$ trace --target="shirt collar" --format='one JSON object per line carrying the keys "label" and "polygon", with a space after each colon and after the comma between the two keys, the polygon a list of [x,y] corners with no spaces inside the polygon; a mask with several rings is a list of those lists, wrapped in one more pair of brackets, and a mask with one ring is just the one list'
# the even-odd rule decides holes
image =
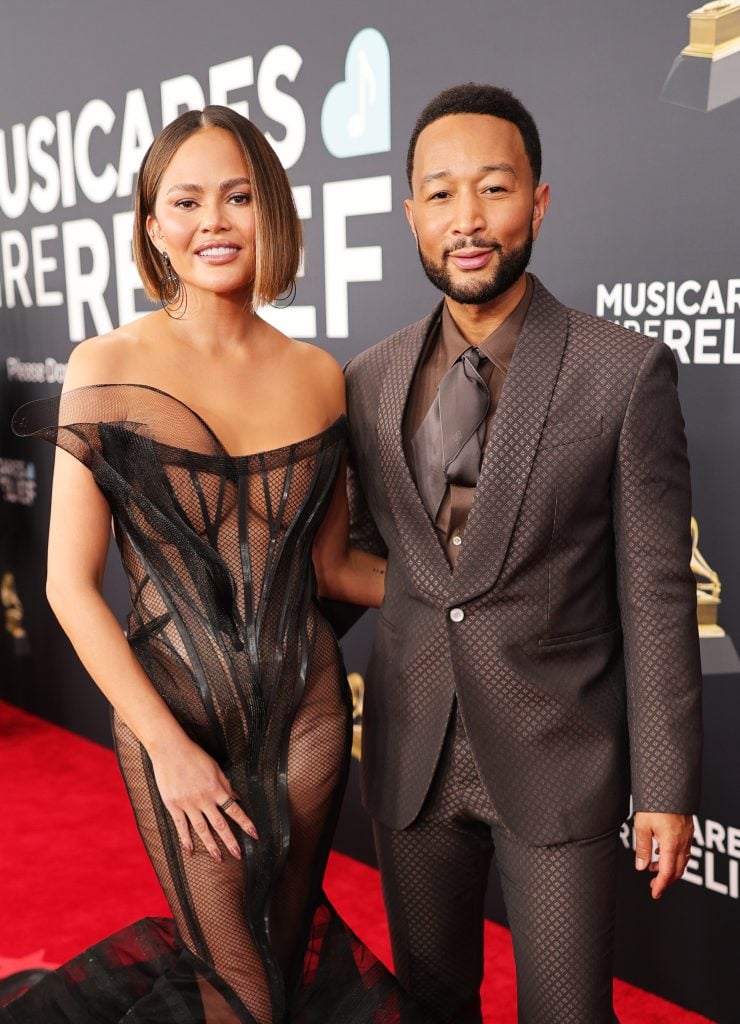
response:
{"label": "shirt collar", "polygon": [[[506,319],[485,338],[477,347],[497,366],[505,373],[508,371],[518,339],[528,312],[533,290],[533,282],[531,276],[527,273],[525,291],[519,302]],[[442,369],[445,373],[465,350],[471,347],[459,330],[445,302],[443,305],[440,326],[439,344],[443,352]]]}

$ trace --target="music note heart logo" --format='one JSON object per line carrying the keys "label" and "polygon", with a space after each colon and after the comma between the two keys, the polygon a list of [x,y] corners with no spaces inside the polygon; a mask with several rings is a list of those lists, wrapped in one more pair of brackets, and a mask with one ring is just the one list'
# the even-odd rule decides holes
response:
{"label": "music note heart logo", "polygon": [[327,150],[335,157],[343,158],[381,152],[390,150],[390,54],[385,38],[376,28],[365,28],[354,37],[348,49],[345,64],[345,79],[331,87],[324,101],[321,118],[321,132]]}

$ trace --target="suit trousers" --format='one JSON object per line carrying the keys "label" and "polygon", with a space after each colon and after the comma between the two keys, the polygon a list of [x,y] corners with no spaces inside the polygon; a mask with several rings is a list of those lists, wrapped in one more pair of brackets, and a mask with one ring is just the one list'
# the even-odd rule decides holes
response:
{"label": "suit trousers", "polygon": [[427,1011],[428,1020],[444,1024],[481,1024],[480,986],[483,974],[484,901],[491,857],[495,855],[514,946],[520,1024],[613,1024],[612,982],[618,831],[586,840],[548,846],[530,846],[515,838],[501,822],[480,779],[457,705],[452,715],[437,770],[420,815],[405,830],[392,830],[375,821],[374,828],[397,977]]}

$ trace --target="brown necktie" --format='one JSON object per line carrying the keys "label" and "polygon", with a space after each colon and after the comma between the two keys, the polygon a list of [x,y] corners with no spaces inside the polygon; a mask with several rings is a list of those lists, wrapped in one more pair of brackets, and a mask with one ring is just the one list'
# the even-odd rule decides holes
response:
{"label": "brown necktie", "polygon": [[479,362],[487,357],[476,348],[471,347],[462,354],[442,377],[435,399],[411,441],[418,490],[431,519],[435,521],[448,485],[457,484],[472,487],[477,485],[481,462],[490,398],[489,388],[478,372]]}

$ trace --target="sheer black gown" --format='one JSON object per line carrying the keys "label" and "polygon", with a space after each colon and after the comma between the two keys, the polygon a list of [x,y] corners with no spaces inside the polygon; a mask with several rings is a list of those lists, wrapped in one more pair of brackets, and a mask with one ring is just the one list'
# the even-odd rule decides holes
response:
{"label": "sheer black gown", "polygon": [[22,407],[13,420],[16,433],[49,439],[87,465],[109,504],[132,599],[127,638],[139,662],[186,732],[219,763],[260,835],[258,842],[234,827],[244,858],[237,861],[222,846],[223,864],[216,863],[196,839],[194,856],[184,856],[173,823],[160,798],[147,753],[123,722],[113,716],[116,749],[141,835],[171,907],[175,921],[145,919],[95,946],[9,1004],[0,1017],[14,1024],[124,1021],[128,1024],[266,1024],[288,1021],[387,1024],[415,1019],[394,980],[341,921],[322,894],[321,883],[349,762],[352,706],[335,636],[316,605],[311,545],[328,505],[346,443],[346,420],[342,417],[318,435],[277,449],[246,456],[230,456],[203,419],[173,396],[144,385],[95,385]]}

